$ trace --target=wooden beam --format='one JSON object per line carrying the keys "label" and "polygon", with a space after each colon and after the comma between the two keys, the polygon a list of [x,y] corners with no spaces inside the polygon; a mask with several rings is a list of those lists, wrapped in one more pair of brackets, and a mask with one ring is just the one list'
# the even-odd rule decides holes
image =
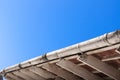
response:
{"label": "wooden beam", "polygon": [[62,78],[57,76],[55,79],[56,80],[66,80]]}
{"label": "wooden beam", "polygon": [[49,71],[61,77],[66,80],[81,80],[79,77],[61,68],[54,64],[49,64],[47,63],[41,66],[41,67],[47,70],[48,71]]}
{"label": "wooden beam", "polygon": [[85,57],[87,58],[78,57],[78,61],[79,60],[85,64],[95,69],[100,72],[105,74],[110,77],[116,80],[120,80],[120,72],[116,69],[109,65],[103,62],[95,57],[88,55],[90,56]]}
{"label": "wooden beam", "polygon": [[29,70],[43,77],[47,79],[50,78],[55,78],[55,75],[41,68],[35,67],[30,67]]}
{"label": "wooden beam", "polygon": [[98,71],[92,71],[92,73],[96,73],[94,74],[101,73]]}
{"label": "wooden beam", "polygon": [[[13,72],[14,74],[20,77],[21,77],[26,80],[34,80],[32,77],[25,74],[20,71],[17,71]],[[29,74],[29,73],[28,72],[28,74]]]}
{"label": "wooden beam", "polygon": [[120,59],[120,55],[114,55],[114,56],[102,59],[101,61],[107,61]]}
{"label": "wooden beam", "polygon": [[81,77],[86,80],[103,80],[103,79],[97,76],[85,69],[69,61],[62,59],[64,60],[62,60],[57,63],[56,64],[61,67],[70,72],[72,72],[72,73],[77,75]]}
{"label": "wooden beam", "polygon": [[32,72],[27,69],[23,69],[19,71],[21,71],[21,72],[31,77],[35,80],[45,80],[45,78],[44,78],[39,75]]}
{"label": "wooden beam", "polygon": [[16,80],[14,79],[9,76],[5,76],[5,79],[10,80]]}
{"label": "wooden beam", "polygon": [[53,79],[57,77],[57,76],[50,72],[45,70],[46,69],[43,69],[39,67],[39,68],[35,66],[34,67],[30,67],[29,70],[41,76],[42,77],[47,78],[45,79],[53,78]]}
{"label": "wooden beam", "polygon": [[26,80],[17,76],[12,73],[8,73],[7,75],[6,73],[6,76],[10,76],[12,79],[19,80]]}

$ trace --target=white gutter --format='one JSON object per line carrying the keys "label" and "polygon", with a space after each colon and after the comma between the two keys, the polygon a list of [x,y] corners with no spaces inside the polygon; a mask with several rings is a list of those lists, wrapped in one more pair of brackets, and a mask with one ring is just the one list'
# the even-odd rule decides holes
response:
{"label": "white gutter", "polygon": [[87,41],[73,45],[62,49],[51,52],[48,53],[43,56],[38,57],[27,61],[21,63],[7,68],[1,71],[1,75],[5,75],[7,73],[18,70],[22,68],[30,67],[31,66],[41,64],[52,61],[57,60],[61,58],[64,58],[69,56],[78,55],[78,53],[80,53],[87,54],[87,55],[100,52],[105,51],[111,49],[118,48],[120,45],[120,30],[113,32],[106,34],[105,34],[101,36]]}

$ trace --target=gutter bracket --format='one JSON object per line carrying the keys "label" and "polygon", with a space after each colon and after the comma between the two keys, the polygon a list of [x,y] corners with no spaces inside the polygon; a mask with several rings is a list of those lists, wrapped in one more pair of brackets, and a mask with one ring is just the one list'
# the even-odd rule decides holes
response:
{"label": "gutter bracket", "polygon": [[21,70],[23,68],[20,63],[19,65],[18,63],[18,66]]}
{"label": "gutter bracket", "polygon": [[48,61],[48,59],[46,54],[45,53],[42,57],[42,58],[44,61]]}
{"label": "gutter bracket", "polygon": [[77,48],[78,49],[80,53],[76,54],[80,57],[77,59],[87,60],[87,54],[84,53],[86,52],[82,52],[79,45],[78,43]]}
{"label": "gutter bracket", "polygon": [[113,44],[109,42],[108,37],[109,33],[107,33],[106,32],[105,37],[103,40],[106,44],[107,42],[107,46],[111,46]]}
{"label": "gutter bracket", "polygon": [[85,60],[86,62],[87,58],[88,55],[84,53],[78,53],[79,58],[77,59],[82,59],[84,61]]}

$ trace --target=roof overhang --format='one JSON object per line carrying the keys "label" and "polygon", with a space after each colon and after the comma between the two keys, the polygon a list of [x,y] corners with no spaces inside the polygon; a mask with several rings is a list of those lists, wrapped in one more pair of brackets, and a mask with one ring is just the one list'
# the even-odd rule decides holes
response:
{"label": "roof overhang", "polygon": [[105,34],[99,37],[83,42],[67,47],[62,49],[51,52],[48,53],[42,56],[40,56],[13,66],[7,68],[3,70],[2,70],[0,74],[8,80],[47,80],[45,79],[52,80],[93,80],[119,80],[120,78],[120,70],[119,72],[120,64],[120,32],[119,30],[117,31]]}

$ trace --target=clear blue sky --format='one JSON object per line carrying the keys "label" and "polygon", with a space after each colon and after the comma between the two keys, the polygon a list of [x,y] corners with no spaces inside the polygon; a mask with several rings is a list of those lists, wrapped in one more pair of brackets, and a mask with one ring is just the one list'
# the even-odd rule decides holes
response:
{"label": "clear blue sky", "polygon": [[70,45],[90,39],[96,37],[105,33],[110,32],[116,30],[120,28],[120,0],[1,0],[0,3],[0,69],[2,69],[6,67],[35,57],[51,51],[65,47]]}

